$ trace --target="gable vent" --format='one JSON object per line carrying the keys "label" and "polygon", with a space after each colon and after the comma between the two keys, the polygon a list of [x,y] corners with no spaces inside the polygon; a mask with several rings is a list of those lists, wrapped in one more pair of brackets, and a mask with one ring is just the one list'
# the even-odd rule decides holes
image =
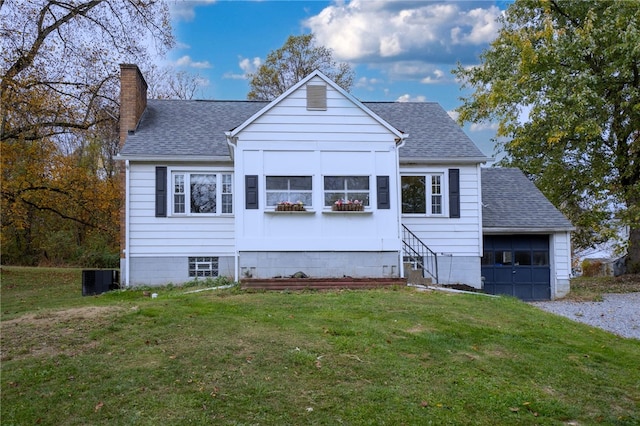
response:
{"label": "gable vent", "polygon": [[307,110],[327,110],[327,89],[325,85],[307,85],[306,89],[307,95]]}

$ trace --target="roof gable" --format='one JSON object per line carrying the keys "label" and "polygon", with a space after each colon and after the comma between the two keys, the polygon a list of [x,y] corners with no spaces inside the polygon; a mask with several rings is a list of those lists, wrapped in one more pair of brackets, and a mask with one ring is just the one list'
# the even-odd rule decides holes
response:
{"label": "roof gable", "polygon": [[290,88],[274,100],[265,106],[237,127],[227,133],[228,137],[233,138],[248,126],[270,111],[287,98],[293,93],[301,89],[301,88],[315,79],[319,79],[329,86],[363,111],[394,135],[400,140],[408,136],[396,128],[372,111],[333,81],[326,76],[321,71],[316,70]]}

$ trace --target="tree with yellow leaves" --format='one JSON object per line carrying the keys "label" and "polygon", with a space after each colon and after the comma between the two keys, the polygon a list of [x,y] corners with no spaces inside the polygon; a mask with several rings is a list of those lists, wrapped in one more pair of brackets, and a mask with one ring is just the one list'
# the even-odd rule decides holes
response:
{"label": "tree with yellow leaves", "polygon": [[143,40],[153,40],[160,54],[173,44],[167,3],[153,0],[85,0],[76,2],[0,0],[0,140],[2,144],[2,263],[83,262],[91,250],[117,251],[119,195],[116,168],[113,159],[118,147],[118,64],[124,62],[148,63],[149,51]]}

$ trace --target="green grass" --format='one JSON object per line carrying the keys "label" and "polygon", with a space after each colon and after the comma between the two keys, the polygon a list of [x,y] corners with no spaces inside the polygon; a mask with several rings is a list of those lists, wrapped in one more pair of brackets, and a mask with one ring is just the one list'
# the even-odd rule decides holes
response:
{"label": "green grass", "polygon": [[630,274],[617,277],[587,277],[585,276],[576,278],[571,281],[571,291],[566,298],[568,300],[583,301],[597,301],[602,300],[602,294],[607,293],[619,293],[640,292],[640,274]]}
{"label": "green grass", "polygon": [[81,297],[80,271],[2,267],[2,313],[1,416],[3,425],[47,424],[94,425],[220,424],[225,425],[283,424],[418,425],[430,424],[509,425],[603,424],[634,425],[640,423],[640,341],[621,337],[541,311],[516,299],[416,291],[410,288],[360,291],[304,292],[246,292],[234,289],[185,294],[184,288],[158,288],[158,299],[145,298],[142,290],[113,292],[93,297]]}

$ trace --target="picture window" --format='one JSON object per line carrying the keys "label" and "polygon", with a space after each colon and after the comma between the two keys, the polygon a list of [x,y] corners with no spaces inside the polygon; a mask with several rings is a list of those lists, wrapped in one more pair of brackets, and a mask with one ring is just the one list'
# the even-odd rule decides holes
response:
{"label": "picture window", "polygon": [[212,215],[233,213],[233,180],[231,174],[219,173],[191,172],[193,173],[181,172],[175,172],[172,174],[173,206],[173,213],[188,215],[208,214]]}

